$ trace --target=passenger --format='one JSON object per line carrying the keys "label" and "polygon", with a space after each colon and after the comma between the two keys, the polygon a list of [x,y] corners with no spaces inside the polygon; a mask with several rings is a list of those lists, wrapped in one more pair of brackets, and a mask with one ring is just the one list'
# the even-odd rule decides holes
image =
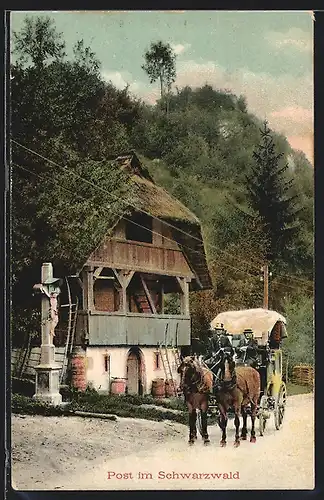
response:
{"label": "passenger", "polygon": [[215,362],[218,351],[222,348],[230,352],[233,357],[234,353],[234,350],[229,339],[222,323],[217,323],[214,330],[211,330],[211,335],[209,339],[209,344],[207,352],[203,359],[208,366],[212,366]]}
{"label": "passenger", "polygon": [[236,349],[237,359],[237,363],[245,363],[256,368],[259,364],[258,355],[258,343],[256,339],[254,339],[253,330],[249,328],[244,330],[243,334],[243,338],[240,340],[238,345]]}

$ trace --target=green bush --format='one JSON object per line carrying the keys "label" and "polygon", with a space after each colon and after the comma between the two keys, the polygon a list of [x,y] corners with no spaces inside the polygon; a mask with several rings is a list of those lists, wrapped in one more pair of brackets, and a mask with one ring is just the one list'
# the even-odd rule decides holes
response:
{"label": "green bush", "polygon": [[12,399],[12,412],[18,414],[39,415],[48,416],[69,415],[76,411],[90,412],[116,415],[122,417],[126,417],[139,418],[158,421],[171,420],[179,423],[186,424],[188,419],[186,410],[180,413],[175,413],[171,411],[163,411],[156,408],[146,408],[141,405],[145,404],[149,404],[157,402],[149,396],[141,398],[137,396],[102,395],[92,389],[88,389],[84,392],[74,392],[72,401],[63,407],[54,407],[45,403],[17,394],[13,394]]}
{"label": "green bush", "polygon": [[302,363],[314,365],[314,324],[313,301],[313,297],[304,297],[302,296],[294,299],[288,298],[285,304],[285,315],[287,319],[287,327],[288,337],[283,342],[283,350],[285,361],[288,356],[288,375],[291,376],[293,367]]}
{"label": "green bush", "polygon": [[66,413],[66,409],[62,407],[56,406],[52,406],[48,404],[28,397],[23,395],[17,394],[13,394],[11,404],[12,409],[12,413],[19,414],[35,415],[52,416],[58,416],[62,415]]}

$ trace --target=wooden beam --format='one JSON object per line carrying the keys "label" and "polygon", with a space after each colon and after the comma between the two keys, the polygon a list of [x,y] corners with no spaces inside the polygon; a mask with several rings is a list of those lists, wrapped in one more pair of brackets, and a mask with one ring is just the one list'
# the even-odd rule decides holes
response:
{"label": "wooden beam", "polygon": [[[149,273],[157,275],[162,277],[164,276],[175,277],[175,272],[170,271],[167,269],[160,269],[162,268],[157,269],[151,268],[151,269],[143,267],[137,266],[133,264],[123,263],[125,264],[120,264],[119,270],[120,268],[132,270],[135,268],[135,272],[142,273]],[[114,263],[100,260],[92,260],[91,263],[96,266],[102,265],[109,268],[113,269],[112,266],[119,265]],[[196,275],[192,273],[186,275],[189,279],[192,278],[198,279]],[[181,272],[183,271],[179,271],[179,273]]]}
{"label": "wooden beam", "polygon": [[127,288],[131,280],[134,275],[135,271],[131,270],[123,270],[119,272],[117,271],[119,270],[112,268],[114,269],[112,269],[117,279],[121,286]]}
{"label": "wooden beam", "polygon": [[116,277],[120,285],[122,286],[123,277],[121,276],[120,275],[117,269],[112,268],[112,270]]}
{"label": "wooden beam", "polygon": [[151,297],[150,292],[144,279],[142,275],[140,275],[140,277],[145,293],[150,306],[151,310],[153,314],[157,314],[156,308],[154,302]]}
{"label": "wooden beam", "polygon": [[131,271],[125,270],[121,270],[119,273],[117,269],[112,268],[113,271],[121,287],[120,296],[121,297],[120,306],[119,310],[121,311],[125,314],[127,311],[127,288],[135,272],[136,271],[130,270]]}
{"label": "wooden beam", "polygon": [[94,308],[93,297],[93,267],[91,266],[86,266],[82,271],[83,293],[83,309],[86,310],[91,310]]}
{"label": "wooden beam", "polygon": [[127,288],[129,284],[135,273],[135,271],[125,271],[123,272],[124,276],[124,280],[125,286]]}
{"label": "wooden beam", "polygon": [[103,269],[103,267],[99,267],[94,271],[93,276],[94,279],[98,278]]}
{"label": "wooden beam", "polygon": [[183,294],[185,293],[184,281],[185,280],[181,277],[176,276],[176,279],[180,287]]}
{"label": "wooden beam", "polygon": [[94,299],[93,288],[94,284],[93,275],[93,269],[92,269],[88,271],[88,288],[86,292],[88,295],[88,308],[90,311],[94,309]]}
{"label": "wooden beam", "polygon": [[183,297],[184,303],[184,314],[189,316],[190,312],[189,303],[189,282],[185,280],[183,281],[184,289],[184,293]]}
{"label": "wooden beam", "polygon": [[161,314],[164,314],[164,284],[162,281],[161,286]]}
{"label": "wooden beam", "polygon": [[176,277],[182,292],[181,297],[181,310],[182,314],[186,315],[190,315],[189,308],[189,283],[191,280],[181,277]]}

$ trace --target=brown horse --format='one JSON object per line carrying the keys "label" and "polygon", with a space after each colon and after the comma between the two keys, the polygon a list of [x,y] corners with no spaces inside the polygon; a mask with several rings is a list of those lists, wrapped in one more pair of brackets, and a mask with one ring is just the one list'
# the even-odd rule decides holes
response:
{"label": "brown horse", "polygon": [[209,394],[212,392],[213,384],[213,375],[211,371],[201,365],[195,356],[187,356],[182,361],[178,369],[178,371],[181,375],[180,387],[184,395],[189,413],[189,444],[192,445],[197,438],[197,429],[196,424],[197,410],[201,412],[202,436],[205,445],[210,443],[207,428],[207,415]]}
{"label": "brown horse", "polygon": [[257,370],[251,367],[244,366],[235,368],[235,363],[230,353],[223,349],[219,349],[215,362],[215,366],[213,370],[215,374],[215,393],[220,412],[219,426],[222,430],[221,446],[226,446],[226,428],[228,419],[227,414],[230,408],[234,409],[235,438],[234,446],[239,446],[240,442],[239,431],[240,421],[239,417],[242,412],[243,422],[241,436],[242,441],[247,439],[247,409],[250,404],[251,410],[251,415],[252,425],[250,442],[256,442],[255,429],[255,421],[260,393],[260,376]]}

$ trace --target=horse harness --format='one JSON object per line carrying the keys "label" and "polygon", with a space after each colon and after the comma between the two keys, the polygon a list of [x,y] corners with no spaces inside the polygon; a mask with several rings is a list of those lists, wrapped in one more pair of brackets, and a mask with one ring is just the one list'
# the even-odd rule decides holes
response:
{"label": "horse harness", "polygon": [[213,371],[220,363],[220,361],[217,361],[210,367],[205,364],[206,368],[207,368],[212,372],[214,380],[213,386],[214,392],[219,391],[221,390],[226,392],[231,391],[236,388],[237,384],[237,378],[236,373],[233,374],[231,380],[224,380],[225,366],[223,367],[219,366],[217,371]]}

